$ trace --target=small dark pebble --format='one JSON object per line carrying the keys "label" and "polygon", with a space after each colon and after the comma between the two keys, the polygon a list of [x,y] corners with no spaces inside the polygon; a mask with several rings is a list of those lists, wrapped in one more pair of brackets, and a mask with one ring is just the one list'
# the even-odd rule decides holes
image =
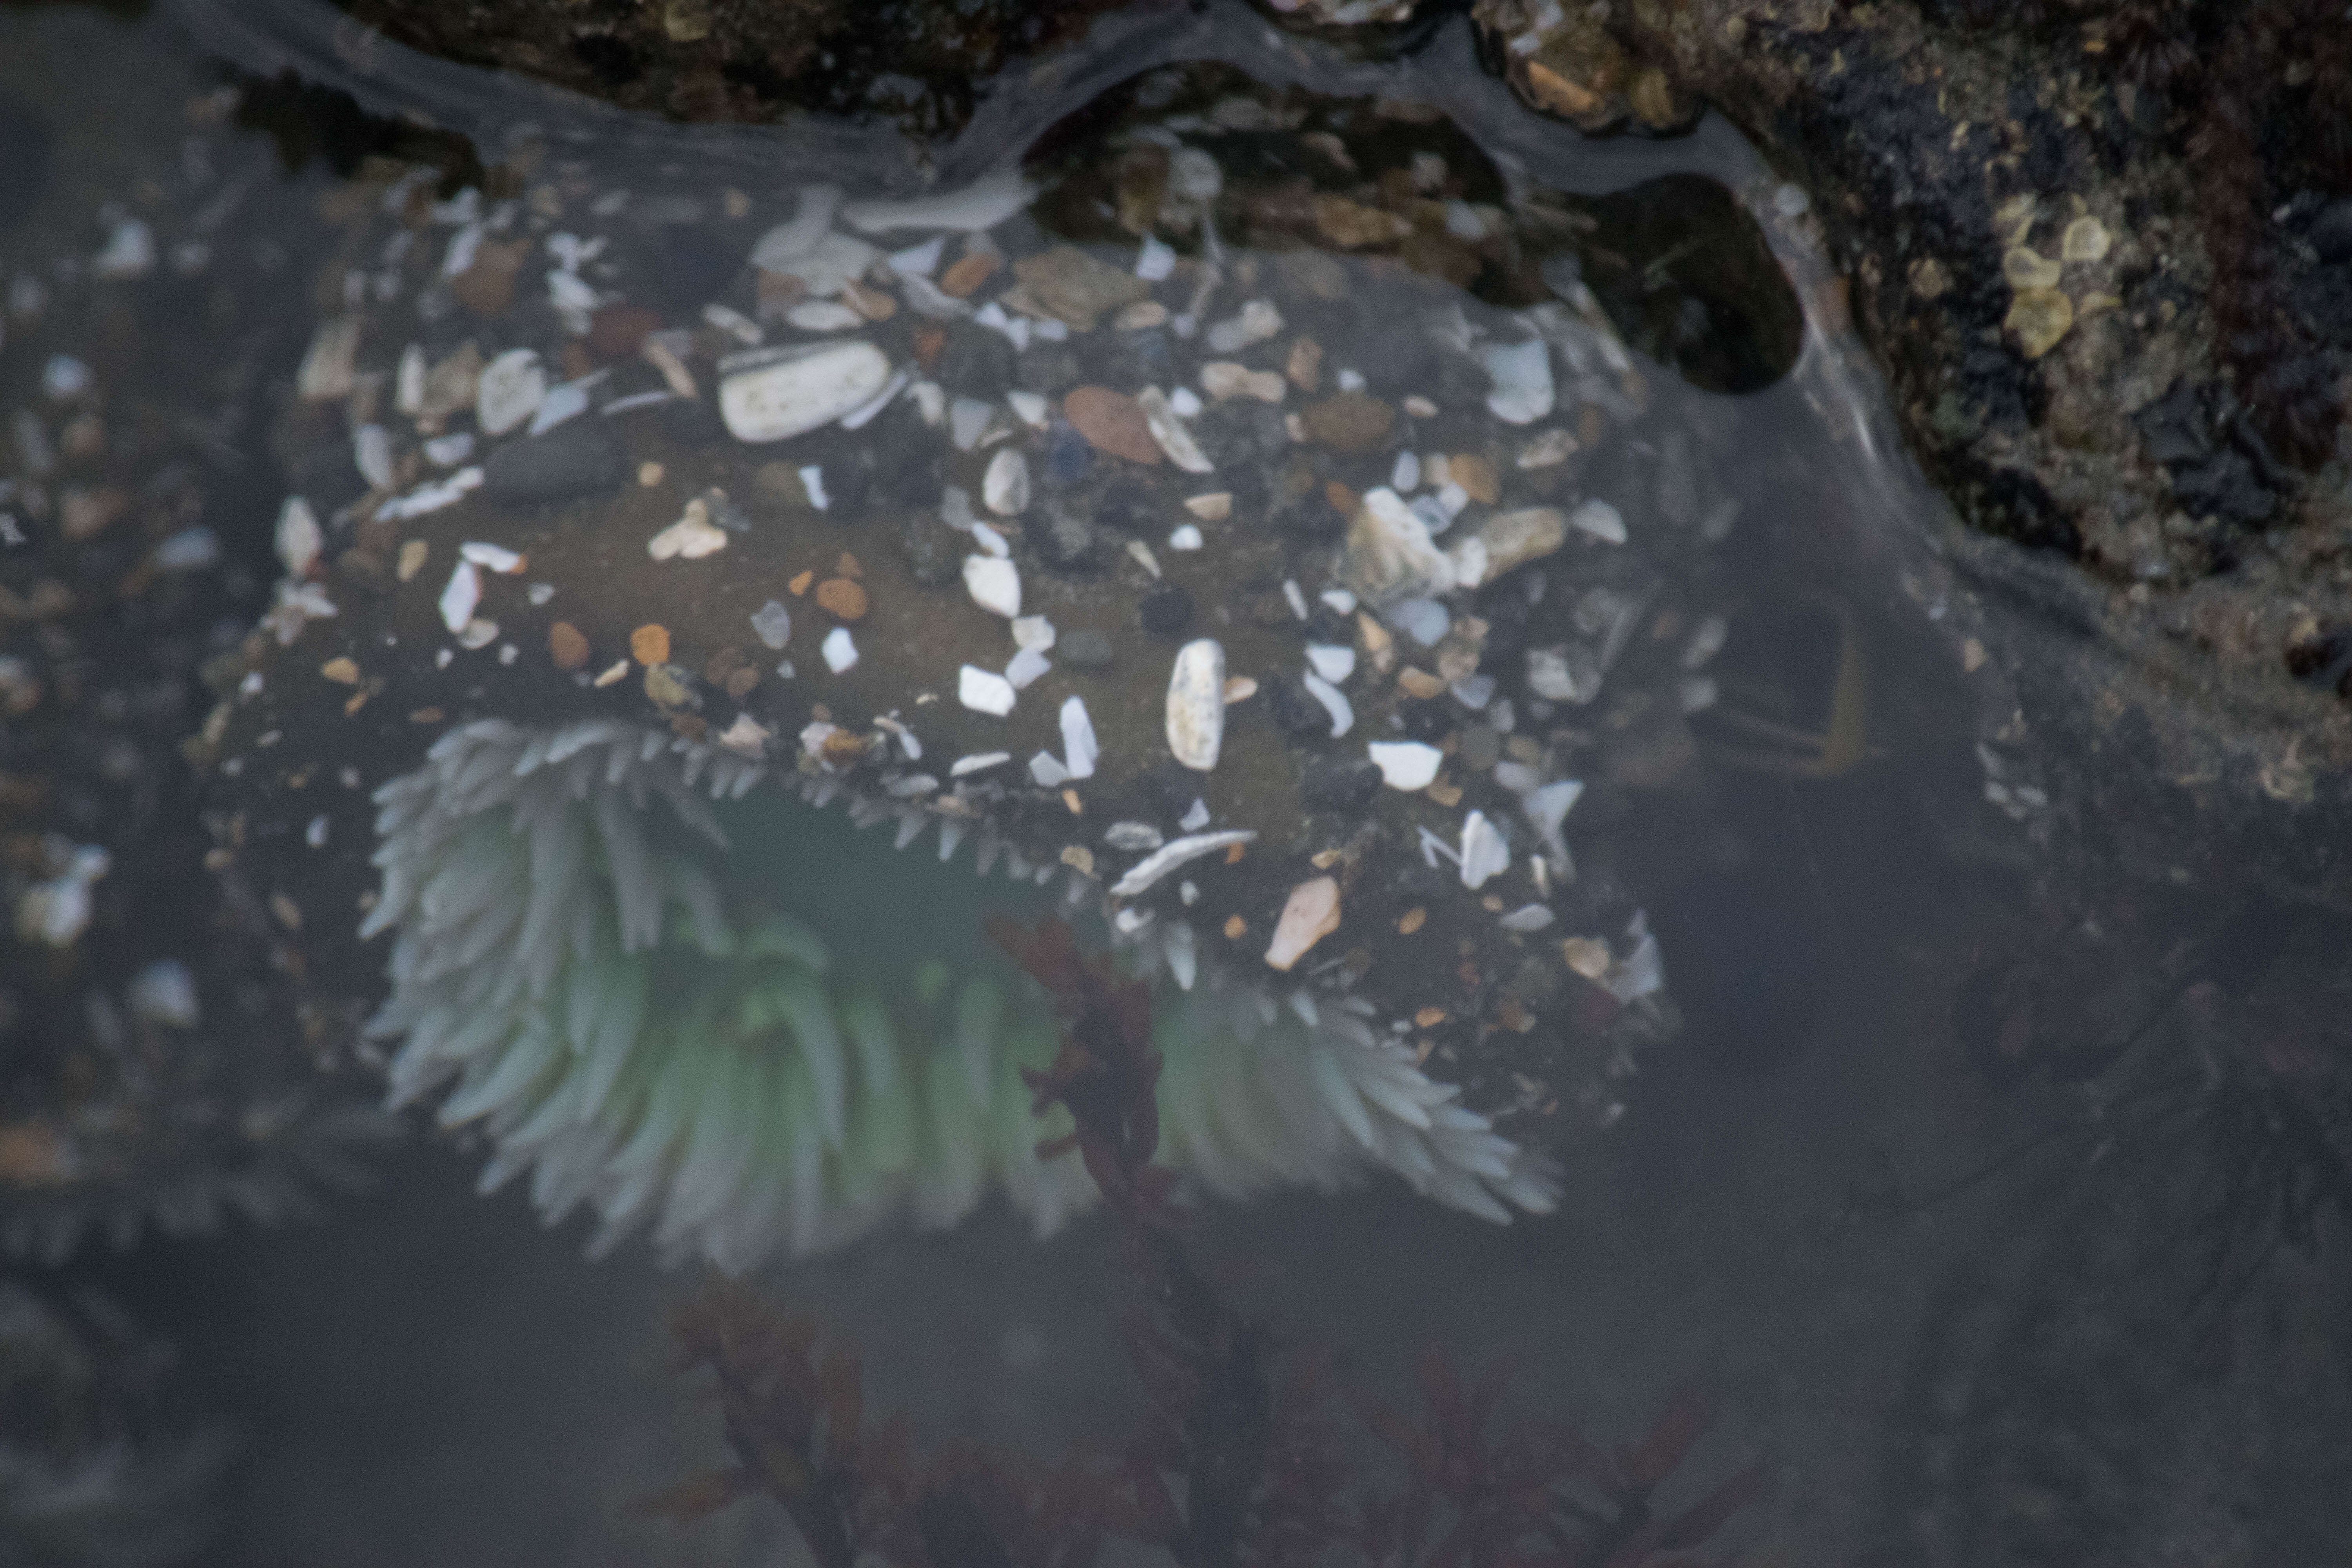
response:
{"label": "small dark pebble", "polygon": [[1016,357],[1012,343],[1001,334],[984,327],[959,324],[950,328],[948,341],[941,353],[938,374],[939,381],[950,393],[975,396],[996,395],[1015,379]]}
{"label": "small dark pebble", "polygon": [[1103,354],[1101,379],[1108,384],[1123,387],[1168,384],[1174,371],[1174,357],[1166,332],[1156,330],[1141,331],[1103,334],[1109,339]]}
{"label": "small dark pebble", "polygon": [[354,468],[349,441],[330,441],[305,448],[289,467],[287,479],[289,493],[303,495],[322,521],[365,492],[366,483]]}
{"label": "small dark pebble", "polygon": [[825,515],[835,523],[846,524],[863,521],[877,483],[877,462],[874,447],[862,447],[844,458],[828,460],[821,466],[827,503]]}
{"label": "small dark pebble", "polygon": [[1192,595],[1180,585],[1166,583],[1147,594],[1141,601],[1139,613],[1142,625],[1146,631],[1157,636],[1171,637],[1181,635],[1192,622],[1195,607]]}
{"label": "small dark pebble", "polygon": [[1088,629],[1079,629],[1060,634],[1055,646],[1055,655],[1061,662],[1081,669],[1098,669],[1108,668],[1112,661],[1113,650],[1109,638],[1100,632]]}
{"label": "small dark pebble", "polygon": [[1179,821],[1203,795],[1202,777],[1168,758],[1137,776],[1139,789],[1161,816],[1171,821]]}
{"label": "small dark pebble", "polygon": [[1194,424],[1193,432],[1203,450],[1219,469],[1244,470],[1281,458],[1291,447],[1283,410],[1252,398],[1237,398],[1208,407]]}
{"label": "small dark pebble", "polygon": [[917,511],[906,514],[900,526],[900,542],[910,575],[919,583],[928,587],[940,587],[956,581],[962,573],[962,557],[969,552],[969,542],[933,513]]}
{"label": "small dark pebble", "polygon": [[1395,892],[1400,904],[1433,900],[1444,898],[1449,892],[1450,883],[1446,871],[1428,865],[1418,856],[1400,858],[1394,882]]}
{"label": "small dark pebble", "polygon": [[1093,466],[1092,447],[1076,429],[1066,422],[1056,419],[1049,436],[1045,468],[1045,476],[1049,485],[1063,487],[1074,485],[1084,479]]}
{"label": "small dark pebble", "polygon": [[1331,728],[1331,714],[1305,688],[1296,677],[1279,673],[1261,682],[1269,710],[1278,726],[1287,734],[1299,739],[1328,739]]}
{"label": "small dark pebble", "polygon": [[1336,510],[1319,491],[1273,502],[1268,518],[1275,527],[1304,542],[1326,542],[1337,539],[1346,529],[1348,519]]}
{"label": "small dark pebble", "polygon": [[2335,200],[2320,210],[2308,229],[2307,237],[2324,262],[2336,263],[2352,261],[2352,196]]}
{"label": "small dark pebble", "polygon": [[[1048,565],[1064,572],[1081,572],[1098,566],[1104,551],[1096,530],[1087,520],[1058,502],[1049,504],[1043,520],[1026,531],[1030,542]],[[1147,599],[1147,624],[1150,612]]]}
{"label": "small dark pebble", "polygon": [[1065,347],[1048,346],[1033,348],[1019,357],[1018,384],[1022,388],[1050,395],[1056,395],[1079,383],[1083,372],[1076,356]]}
{"label": "small dark pebble", "polygon": [[1319,601],[1311,601],[1311,610],[1305,625],[1309,640],[1325,644],[1348,645],[1353,640],[1353,628],[1349,618],[1329,605]]}
{"label": "small dark pebble", "polygon": [[743,266],[742,253],[734,237],[715,225],[664,225],[646,230],[642,242],[646,251],[639,287],[647,297],[683,315],[698,312],[703,303],[718,296]]}
{"label": "small dark pebble", "polygon": [[710,446],[730,439],[721,416],[712,401],[699,398],[677,398],[653,406],[650,412],[658,419],[671,439],[687,446]]}
{"label": "small dark pebble", "polygon": [[1154,520],[1149,496],[1139,485],[1123,480],[1107,487],[1095,502],[1092,510],[1093,521],[1098,525],[1129,536],[1141,535]]}
{"label": "small dark pebble", "polygon": [[1300,785],[1302,799],[1311,806],[1352,816],[1370,807],[1383,783],[1381,768],[1365,758],[1328,760],[1312,764],[1306,771]]}
{"label": "small dark pebble", "polygon": [[573,419],[541,435],[506,444],[493,451],[484,463],[484,493],[488,500],[503,506],[520,506],[603,493],[617,488],[629,474],[628,453],[619,438],[601,420],[586,417]]}

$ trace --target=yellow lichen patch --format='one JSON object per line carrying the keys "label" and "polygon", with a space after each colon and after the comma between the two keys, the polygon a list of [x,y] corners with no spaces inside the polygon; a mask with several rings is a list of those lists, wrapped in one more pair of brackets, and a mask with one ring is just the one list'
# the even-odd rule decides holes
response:
{"label": "yellow lichen patch", "polygon": [[2061,247],[2061,260],[2070,263],[2095,263],[2105,258],[2112,244],[2112,237],[2096,216],[2086,215],[2074,219],[2063,233]]}
{"label": "yellow lichen patch", "polygon": [[2011,247],[2002,257],[2003,275],[2013,289],[2021,291],[2054,289],[2061,277],[2061,264],[2022,245]]}
{"label": "yellow lichen patch", "polygon": [[2018,290],[2002,325],[2015,335],[2027,360],[2038,359],[2053,348],[2073,326],[2074,314],[2073,303],[2065,294],[2053,288],[2030,288]]}

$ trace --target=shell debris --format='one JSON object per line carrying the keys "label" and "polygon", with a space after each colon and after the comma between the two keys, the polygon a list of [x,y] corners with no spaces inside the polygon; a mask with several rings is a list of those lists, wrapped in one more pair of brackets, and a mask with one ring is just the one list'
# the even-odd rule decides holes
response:
{"label": "shell debris", "polygon": [[1022,603],[1021,582],[1017,568],[1010,559],[992,555],[967,555],[963,564],[963,578],[972,600],[987,612],[1010,619],[1019,616]]}
{"label": "shell debris", "polygon": [[1318,942],[1338,929],[1341,921],[1339,889],[1335,879],[1326,875],[1299,884],[1291,889],[1265,956],[1265,963],[1276,971],[1287,973]]}
{"label": "shell debris", "polygon": [[1419,742],[1375,742],[1368,744],[1369,758],[1380,768],[1386,786],[1408,792],[1417,792],[1434,781],[1444,755],[1438,748]]}
{"label": "shell debris", "polygon": [[1171,752],[1183,766],[1203,772],[1214,769],[1220,755],[1224,718],[1225,655],[1221,644],[1213,639],[1197,639],[1180,649],[1173,665],[1166,700],[1166,734]]}
{"label": "shell debris", "polygon": [[462,632],[470,621],[481,597],[481,582],[478,569],[472,561],[462,560],[456,564],[438,601],[438,608],[446,626],[453,635]]}
{"label": "shell debris", "polygon": [[1016,702],[1016,693],[1013,687],[1003,676],[967,664],[961,668],[959,675],[959,700],[964,708],[1003,718],[1012,711]]}

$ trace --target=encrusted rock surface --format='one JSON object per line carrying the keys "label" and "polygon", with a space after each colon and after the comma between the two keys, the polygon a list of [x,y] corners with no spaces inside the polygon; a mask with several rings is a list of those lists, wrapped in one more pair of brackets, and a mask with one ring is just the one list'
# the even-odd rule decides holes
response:
{"label": "encrusted rock surface", "polygon": [[1946,546],[1991,614],[1994,655],[2017,679],[2021,711],[2011,739],[2048,764],[2071,845],[2163,877],[2352,903],[2352,852],[2326,826],[2351,799],[2352,655],[2352,448],[2344,412],[2352,347],[2352,270],[2327,258],[2327,219],[2352,183],[2352,53],[2337,10],[2307,2],[2186,11],[2128,1],[2088,5],[1761,5],[1744,0],[1561,7],[1537,0],[1481,0],[1489,55],[1528,101],[1592,130],[1679,126],[1704,102],[1727,113],[1790,175],[1785,216],[1819,228],[1844,276],[1835,295],[1812,301],[1825,325],[1852,317],[1886,374],[1907,445],[1971,530]]}
{"label": "encrusted rock surface", "polygon": [[[2352,53],[2338,10],[2319,0],[2186,9],[2139,0],[2000,7],[1970,3],[1480,0],[1475,10],[1487,58],[1531,104],[1594,132],[1674,132],[1712,107],[1738,123],[1792,180],[1784,216],[1821,233],[1843,277],[1811,306],[1825,327],[1857,326],[1886,374],[1907,446],[1973,531],[1943,542],[2000,623],[1990,651],[2021,682],[2021,743],[2047,752],[2074,837],[2162,875],[2252,879],[2279,893],[2352,903],[2352,856],[2313,842],[2308,824],[2351,802],[2352,574],[2340,544],[2352,501],[2342,415],[2352,331],[2352,275],[2341,237],[2352,175]],[[494,59],[618,101],[694,118],[768,117],[785,102],[821,103],[802,78],[740,62],[787,58],[812,32],[806,6],[752,11],[685,4],[530,26],[526,8],[404,7],[384,26],[463,59]],[[1413,44],[1442,19],[1434,7],[1316,2],[1273,6],[1281,23],[1384,48]],[[982,27],[972,62],[992,67],[1008,35]],[[1045,44],[1076,12],[1043,11],[1026,37]]]}

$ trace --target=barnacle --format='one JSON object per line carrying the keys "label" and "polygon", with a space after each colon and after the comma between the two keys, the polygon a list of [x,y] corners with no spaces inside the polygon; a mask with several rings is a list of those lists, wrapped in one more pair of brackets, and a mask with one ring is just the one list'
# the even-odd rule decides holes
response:
{"label": "barnacle", "polygon": [[[872,798],[828,812],[838,781],[771,771],[718,748],[615,719],[538,729],[489,719],[451,731],[414,771],[378,791],[382,889],[367,930],[394,931],[390,994],[370,1029],[399,1046],[390,1069],[397,1103],[448,1088],[440,1120],[479,1124],[495,1149],[481,1179],[487,1190],[529,1172],[533,1200],[552,1221],[584,1205],[600,1219],[600,1249],[645,1226],[669,1257],[700,1256],[730,1271],[837,1245],[897,1214],[949,1226],[996,1187],[1047,1232],[1093,1196],[1076,1162],[1040,1163],[1035,1143],[1061,1129],[1035,1119],[1019,1069],[1050,1062],[1057,1036],[1046,998],[980,942],[983,913],[1035,900],[1060,876],[1075,906],[1092,885],[1058,866],[1034,868],[988,829],[942,823],[940,861],[971,838],[977,877],[937,868],[905,888],[845,841],[854,823],[896,822],[902,850],[934,819]],[[1159,1095],[1166,1160],[1205,1190],[1237,1197],[1275,1184],[1332,1185],[1384,1167],[1434,1197],[1496,1220],[1553,1203],[1551,1165],[1502,1136],[1344,1001],[1275,992],[1226,970],[1173,921],[1126,938],[1121,961],[1159,984],[1155,1031],[1168,1067]]]}

